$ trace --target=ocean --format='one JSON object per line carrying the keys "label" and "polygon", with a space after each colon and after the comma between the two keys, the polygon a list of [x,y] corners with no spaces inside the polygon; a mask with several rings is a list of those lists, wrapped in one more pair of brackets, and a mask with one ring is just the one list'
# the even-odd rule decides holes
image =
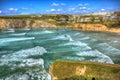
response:
{"label": "ocean", "polygon": [[93,62],[99,62],[113,64],[120,64],[120,34],[109,33],[103,32],[85,31],[65,29],[9,29],[0,32],[0,80],[51,80],[51,76],[48,72],[49,67],[52,62],[59,60],[71,60]]}

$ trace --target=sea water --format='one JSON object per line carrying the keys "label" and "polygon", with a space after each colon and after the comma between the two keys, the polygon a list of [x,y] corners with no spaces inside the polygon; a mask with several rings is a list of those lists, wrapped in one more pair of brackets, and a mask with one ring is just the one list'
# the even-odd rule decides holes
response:
{"label": "sea water", "polygon": [[99,62],[113,64],[119,64],[120,62],[120,35],[118,34],[100,32],[80,31],[71,30],[67,29],[32,29],[34,30],[28,29],[15,29],[11,31],[9,30],[1,31],[0,34],[0,80],[51,80],[51,76],[48,72],[49,67],[52,62],[59,60],[71,60],[93,62]]}

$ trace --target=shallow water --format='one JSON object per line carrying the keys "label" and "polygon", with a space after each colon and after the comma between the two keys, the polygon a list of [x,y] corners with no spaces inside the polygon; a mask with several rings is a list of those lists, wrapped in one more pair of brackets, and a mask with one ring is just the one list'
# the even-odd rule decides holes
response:
{"label": "shallow water", "polygon": [[[42,75],[40,76],[45,76],[47,75],[43,75],[43,73],[47,74],[46,70],[47,70],[52,62],[58,60],[70,60],[85,61],[100,62],[114,64],[119,64],[120,62],[120,35],[116,34],[99,32],[79,31],[70,30],[66,29],[58,29],[60,30],[52,29],[36,29],[32,30],[28,29],[11,29],[4,31],[0,32],[0,73],[1,75],[0,76],[1,80],[4,78],[5,80],[9,80],[13,78],[13,75],[21,76],[23,76],[23,78],[22,80],[33,80],[36,78],[32,77],[33,78],[30,77],[33,73],[31,72],[36,71],[36,69],[40,72],[41,70]],[[37,65],[42,66],[42,68],[40,68],[40,66],[38,70],[38,66],[36,68],[36,64]],[[21,80],[21,79],[16,78],[12,80]],[[10,73],[10,74],[5,73],[5,71],[11,72]],[[18,70],[16,69],[20,68],[20,70],[16,71],[13,70]],[[23,75],[21,75],[21,72],[25,74]],[[39,74],[39,73],[34,73],[35,74],[33,75]],[[35,67],[34,69],[32,68],[31,70],[31,67]],[[28,71],[30,72],[26,72],[26,68]],[[41,79],[41,80],[45,78],[42,77]],[[40,75],[36,77],[39,78]],[[26,74],[30,73],[29,74],[29,75]],[[3,76],[2,74],[3,71]],[[25,72],[24,70],[25,68]]]}

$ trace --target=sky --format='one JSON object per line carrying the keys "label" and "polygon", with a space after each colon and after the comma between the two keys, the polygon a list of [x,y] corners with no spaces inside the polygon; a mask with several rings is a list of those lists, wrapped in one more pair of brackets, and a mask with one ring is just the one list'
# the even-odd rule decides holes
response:
{"label": "sky", "polygon": [[115,11],[120,12],[120,0],[0,0],[0,15],[7,15],[24,14],[81,14],[95,12],[111,12]]}

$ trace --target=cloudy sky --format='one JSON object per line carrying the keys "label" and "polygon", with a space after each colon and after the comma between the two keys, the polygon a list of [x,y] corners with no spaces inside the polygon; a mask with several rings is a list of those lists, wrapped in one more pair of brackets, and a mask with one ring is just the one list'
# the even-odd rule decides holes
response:
{"label": "cloudy sky", "polygon": [[84,13],[97,12],[105,12],[120,11],[120,0],[0,0],[0,15],[9,15],[14,14],[12,15],[17,14],[80,14]]}

